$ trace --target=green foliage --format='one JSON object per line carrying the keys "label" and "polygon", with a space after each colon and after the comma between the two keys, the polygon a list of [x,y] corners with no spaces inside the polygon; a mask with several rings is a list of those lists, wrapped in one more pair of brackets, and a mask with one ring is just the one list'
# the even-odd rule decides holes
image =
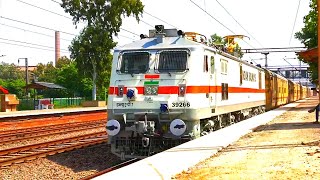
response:
{"label": "green foliage", "polygon": [[[307,48],[313,48],[317,46],[318,45],[317,38],[318,31],[317,30],[318,23],[317,22],[318,19],[317,14],[318,13],[317,8],[317,1],[315,0],[310,0],[310,4],[309,5],[310,9],[309,14],[304,17],[304,26],[299,32],[295,33],[295,38],[299,39]],[[310,68],[309,69],[311,72],[311,78],[310,76],[311,82],[312,82],[317,84],[318,74],[318,63],[316,62],[310,62],[306,61],[301,57],[299,57],[300,60],[304,62],[309,64]]]}
{"label": "green foliage", "polygon": [[57,73],[56,81],[55,82],[60,85],[68,89],[65,92],[68,97],[78,96],[79,97],[90,97],[90,92],[92,87],[90,79],[86,78],[83,77],[78,75],[78,70],[76,67],[76,62],[68,59],[68,61],[66,61],[62,64],[59,64],[60,68]]}
{"label": "green foliage", "polygon": [[215,33],[216,34],[211,35],[211,39],[209,39],[209,45],[212,46],[216,47],[216,48],[226,52],[234,56],[241,58],[243,57],[243,51],[242,53],[241,48],[237,43],[236,45],[232,52],[227,51],[227,44],[228,46],[226,39],[224,39],[224,38],[220,36]]}
{"label": "green foliage", "polygon": [[38,64],[36,69],[33,73],[38,79],[38,81],[43,82],[50,82],[54,83],[55,78],[57,74],[57,69],[58,68],[54,67],[53,62],[48,62],[50,63],[44,64],[40,63]]}
{"label": "green foliage", "polygon": [[212,35],[211,34],[211,39],[209,39],[209,45],[212,46],[225,46],[227,42],[220,36],[219,37],[216,33]]}
{"label": "green foliage", "polygon": [[24,71],[21,71],[18,67],[13,64],[9,64],[7,63],[1,62],[0,67],[0,85],[6,88],[11,94],[15,94],[20,98],[25,94],[24,91],[25,82],[25,78]]}
{"label": "green foliage", "polygon": [[61,5],[67,13],[69,13],[73,17],[73,21],[75,25],[82,21],[87,22],[87,26],[100,26],[106,31],[110,32],[108,37],[111,39],[113,34],[117,35],[120,30],[122,23],[122,15],[128,17],[132,15],[139,21],[139,16],[143,11],[143,3],[139,0],[63,0]]}
{"label": "green foliage", "polygon": [[[109,80],[112,62],[112,56],[109,50],[114,48],[116,44],[113,40],[108,37],[110,33],[106,31],[100,26],[90,26],[83,29],[80,35],[75,38],[72,42],[72,44],[69,49],[71,52],[71,58],[75,59],[77,68],[79,74],[87,78],[92,78],[92,82],[97,84],[99,89],[101,89],[109,84]],[[95,71],[97,74],[97,80],[95,81],[93,77]]]}
{"label": "green foliage", "polygon": [[111,67],[112,57],[109,51],[117,45],[113,40],[113,35],[117,35],[122,24],[122,17],[134,16],[138,22],[139,20],[139,15],[142,14],[144,6],[140,0],[67,0],[63,0],[61,5],[67,13],[68,13],[73,17],[73,21],[75,25],[82,21],[87,23],[87,27],[82,30],[79,36],[74,39],[69,49],[71,52],[71,58],[75,59],[79,74],[92,79],[93,86],[92,87],[92,99],[95,100],[96,85],[97,83],[97,89],[103,90],[108,87]]}
{"label": "green foliage", "polygon": [[309,48],[313,48],[317,46],[317,1],[315,0],[310,0],[310,4],[309,5],[310,9],[309,14],[304,17],[304,27],[299,32],[295,33],[295,37],[301,41],[305,46]]}

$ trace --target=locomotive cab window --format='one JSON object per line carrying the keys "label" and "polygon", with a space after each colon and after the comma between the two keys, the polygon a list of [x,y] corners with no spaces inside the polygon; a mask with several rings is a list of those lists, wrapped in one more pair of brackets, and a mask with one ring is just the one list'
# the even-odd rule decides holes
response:
{"label": "locomotive cab window", "polygon": [[147,52],[126,52],[122,54],[120,54],[120,56],[118,66],[118,72],[126,74],[138,74],[145,73],[149,70],[149,66],[150,54]]}
{"label": "locomotive cab window", "polygon": [[157,66],[156,64],[155,70],[160,73],[171,72],[183,72],[187,70],[187,62],[189,54],[190,53],[186,50],[164,50],[166,51],[161,51],[157,53],[158,61]]}

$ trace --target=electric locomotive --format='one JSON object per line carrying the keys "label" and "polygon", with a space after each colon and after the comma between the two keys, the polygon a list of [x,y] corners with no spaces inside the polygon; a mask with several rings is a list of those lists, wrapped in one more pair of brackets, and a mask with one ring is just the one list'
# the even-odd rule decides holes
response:
{"label": "electric locomotive", "polygon": [[133,158],[143,158],[154,154],[209,133],[215,130],[234,123],[265,111],[265,73],[263,69],[213,47],[207,46],[205,37],[196,33],[184,33],[175,29],[164,29],[163,25],[159,25],[149,32],[149,36],[141,35],[141,40],[125,45],[114,50],[108,101],[108,121],[106,127],[108,135],[108,141],[111,145],[111,151],[122,159]]}

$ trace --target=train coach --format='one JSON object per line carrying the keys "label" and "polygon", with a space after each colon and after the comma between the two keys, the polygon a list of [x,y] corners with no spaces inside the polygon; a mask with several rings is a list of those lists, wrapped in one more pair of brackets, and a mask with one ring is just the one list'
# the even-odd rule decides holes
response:
{"label": "train coach", "polygon": [[265,111],[298,99],[304,97],[300,86],[278,75],[242,60],[215,48],[206,45],[204,36],[196,33],[184,33],[175,29],[165,29],[160,25],[149,31],[149,37],[141,34],[141,39],[130,44],[115,49],[110,82],[108,105],[108,121],[106,127],[112,152],[123,159],[132,158],[143,158],[162,151],[229,125],[261,113]]}

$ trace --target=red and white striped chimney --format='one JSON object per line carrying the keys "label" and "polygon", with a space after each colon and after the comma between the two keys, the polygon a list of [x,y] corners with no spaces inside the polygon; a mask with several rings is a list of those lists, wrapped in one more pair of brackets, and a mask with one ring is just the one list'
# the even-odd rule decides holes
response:
{"label": "red and white striped chimney", "polygon": [[59,31],[55,31],[55,63],[54,65],[56,66],[58,61],[60,57],[60,33]]}

